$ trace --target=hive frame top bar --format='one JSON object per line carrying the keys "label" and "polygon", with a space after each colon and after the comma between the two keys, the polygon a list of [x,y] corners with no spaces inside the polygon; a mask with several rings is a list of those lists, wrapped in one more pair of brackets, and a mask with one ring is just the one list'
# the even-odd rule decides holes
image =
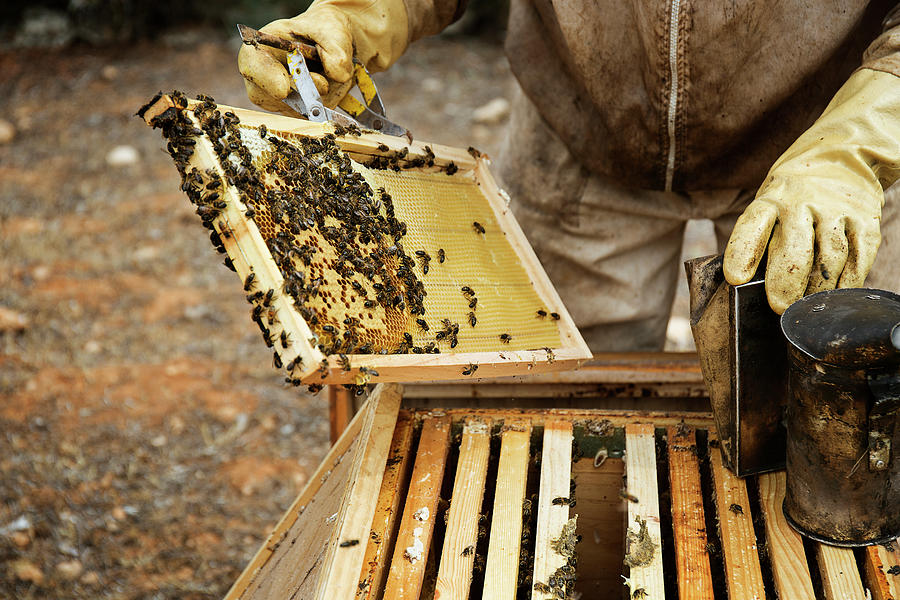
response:
{"label": "hive frame top bar", "polygon": [[[471,365],[477,365],[478,377],[493,377],[571,369],[591,356],[587,347],[511,213],[505,195],[496,185],[488,170],[489,161],[478,152],[419,142],[408,144],[404,139],[371,132],[341,135],[334,140],[339,149],[357,163],[402,152],[406,160],[431,154],[434,166],[408,170],[403,173],[437,173],[455,166],[452,178],[475,186],[487,201],[494,220],[528,277],[532,290],[547,309],[559,314],[557,325],[560,344],[535,349],[505,348],[498,343],[495,351],[443,352],[438,354],[376,354],[324,355],[316,345],[313,332],[285,294],[277,293],[272,302],[288,342],[283,348],[276,341],[275,350],[281,354],[275,360],[294,367],[287,380],[297,384],[365,383],[379,381],[467,380]],[[245,206],[235,190],[232,197],[227,188],[224,193],[226,206],[213,224],[232,263],[243,282],[252,273],[260,288],[281,291],[284,279],[254,221],[244,217]],[[249,110],[217,105],[219,112],[235,114],[242,127],[257,128],[264,126],[272,133],[321,139],[330,134],[339,133],[331,123],[319,123]],[[206,169],[217,168],[223,177],[213,147],[206,135],[196,136],[196,145],[188,166]],[[172,96],[161,95],[150,102],[139,114],[148,124],[155,125],[177,108]],[[191,113],[199,101],[190,100],[183,114],[196,121]],[[282,330],[273,328],[273,339]]]}

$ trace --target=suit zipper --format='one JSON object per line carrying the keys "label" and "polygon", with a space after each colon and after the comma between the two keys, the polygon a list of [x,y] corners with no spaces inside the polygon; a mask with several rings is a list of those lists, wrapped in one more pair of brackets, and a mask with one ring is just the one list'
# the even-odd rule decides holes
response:
{"label": "suit zipper", "polygon": [[665,182],[665,191],[672,191],[676,157],[676,120],[678,105],[679,81],[678,62],[677,58],[679,38],[679,21],[681,9],[681,0],[671,0],[669,15],[669,74],[670,78],[667,117],[668,149]]}

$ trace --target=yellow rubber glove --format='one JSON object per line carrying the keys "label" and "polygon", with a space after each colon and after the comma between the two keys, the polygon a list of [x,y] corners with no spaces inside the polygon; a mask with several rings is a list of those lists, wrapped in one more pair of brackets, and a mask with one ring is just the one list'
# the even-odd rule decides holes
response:
{"label": "yellow rubber glove", "polygon": [[725,251],[724,271],[727,281],[736,286],[753,278],[764,252],[768,249],[765,284],[769,305],[779,314],[804,295],[833,288],[862,287],[874,261],[881,240],[880,222],[885,190],[900,176],[900,79],[893,74],[862,68],[853,74],[837,93],[821,116],[774,164],[752,202],[737,221]]}
{"label": "yellow rubber glove", "polygon": [[[399,58],[408,46],[409,28],[407,12],[403,0],[316,0],[304,13],[294,18],[277,20],[263,27],[259,31],[294,41],[310,41],[317,45],[325,76],[313,72],[312,77],[325,105],[332,108],[338,104],[352,87],[353,58],[360,60],[370,72],[384,71]],[[244,78],[249,100],[266,110],[296,116],[295,112],[281,102],[290,92],[292,83],[286,67],[286,52],[268,47],[243,45],[239,51],[238,62],[239,70]]]}

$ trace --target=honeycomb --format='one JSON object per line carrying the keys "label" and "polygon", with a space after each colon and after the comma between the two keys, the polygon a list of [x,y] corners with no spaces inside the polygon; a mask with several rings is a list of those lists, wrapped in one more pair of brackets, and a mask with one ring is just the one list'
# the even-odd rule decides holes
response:
{"label": "honeycomb", "polygon": [[[220,252],[224,250],[213,223],[229,198],[240,198],[240,211],[257,227],[285,281],[280,293],[287,294],[316,337],[311,341],[325,354],[454,353],[555,348],[562,345],[554,306],[544,306],[473,173],[452,166],[440,168],[421,160],[411,168],[377,157],[362,165],[342,152],[333,135],[311,137],[243,125],[232,112],[220,112],[213,100],[203,97],[190,110],[184,97],[173,93],[175,107],[158,118],[170,152],[183,176],[183,185]],[[188,160],[201,137],[209,141],[225,176],[221,178],[214,169],[189,169]],[[254,289],[251,275],[244,287],[254,307],[253,315],[271,346],[265,315],[272,293]]]}

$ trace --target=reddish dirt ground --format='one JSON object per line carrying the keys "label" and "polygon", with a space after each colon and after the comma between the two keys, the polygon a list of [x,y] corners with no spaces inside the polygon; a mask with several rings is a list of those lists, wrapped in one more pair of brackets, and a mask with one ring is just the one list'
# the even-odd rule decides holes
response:
{"label": "reddish dirt ground", "polygon": [[[179,188],[179,180],[159,135],[132,115],[158,90],[181,89],[190,94],[207,93],[220,102],[250,107],[235,67],[236,43],[200,30],[128,47],[0,52],[0,117],[16,126],[16,139],[0,147],[0,318],[10,310],[27,320],[25,327],[0,326],[0,598],[221,598],[317,465],[329,445],[325,395],[314,397],[284,385],[254,325],[235,276],[224,267]],[[411,128],[419,139],[497,151],[503,123],[473,124],[471,110],[509,93],[511,79],[498,44],[446,37],[419,43],[390,73],[377,77],[393,118]],[[107,153],[118,144],[135,148],[138,160],[124,167],[107,164]]]}

